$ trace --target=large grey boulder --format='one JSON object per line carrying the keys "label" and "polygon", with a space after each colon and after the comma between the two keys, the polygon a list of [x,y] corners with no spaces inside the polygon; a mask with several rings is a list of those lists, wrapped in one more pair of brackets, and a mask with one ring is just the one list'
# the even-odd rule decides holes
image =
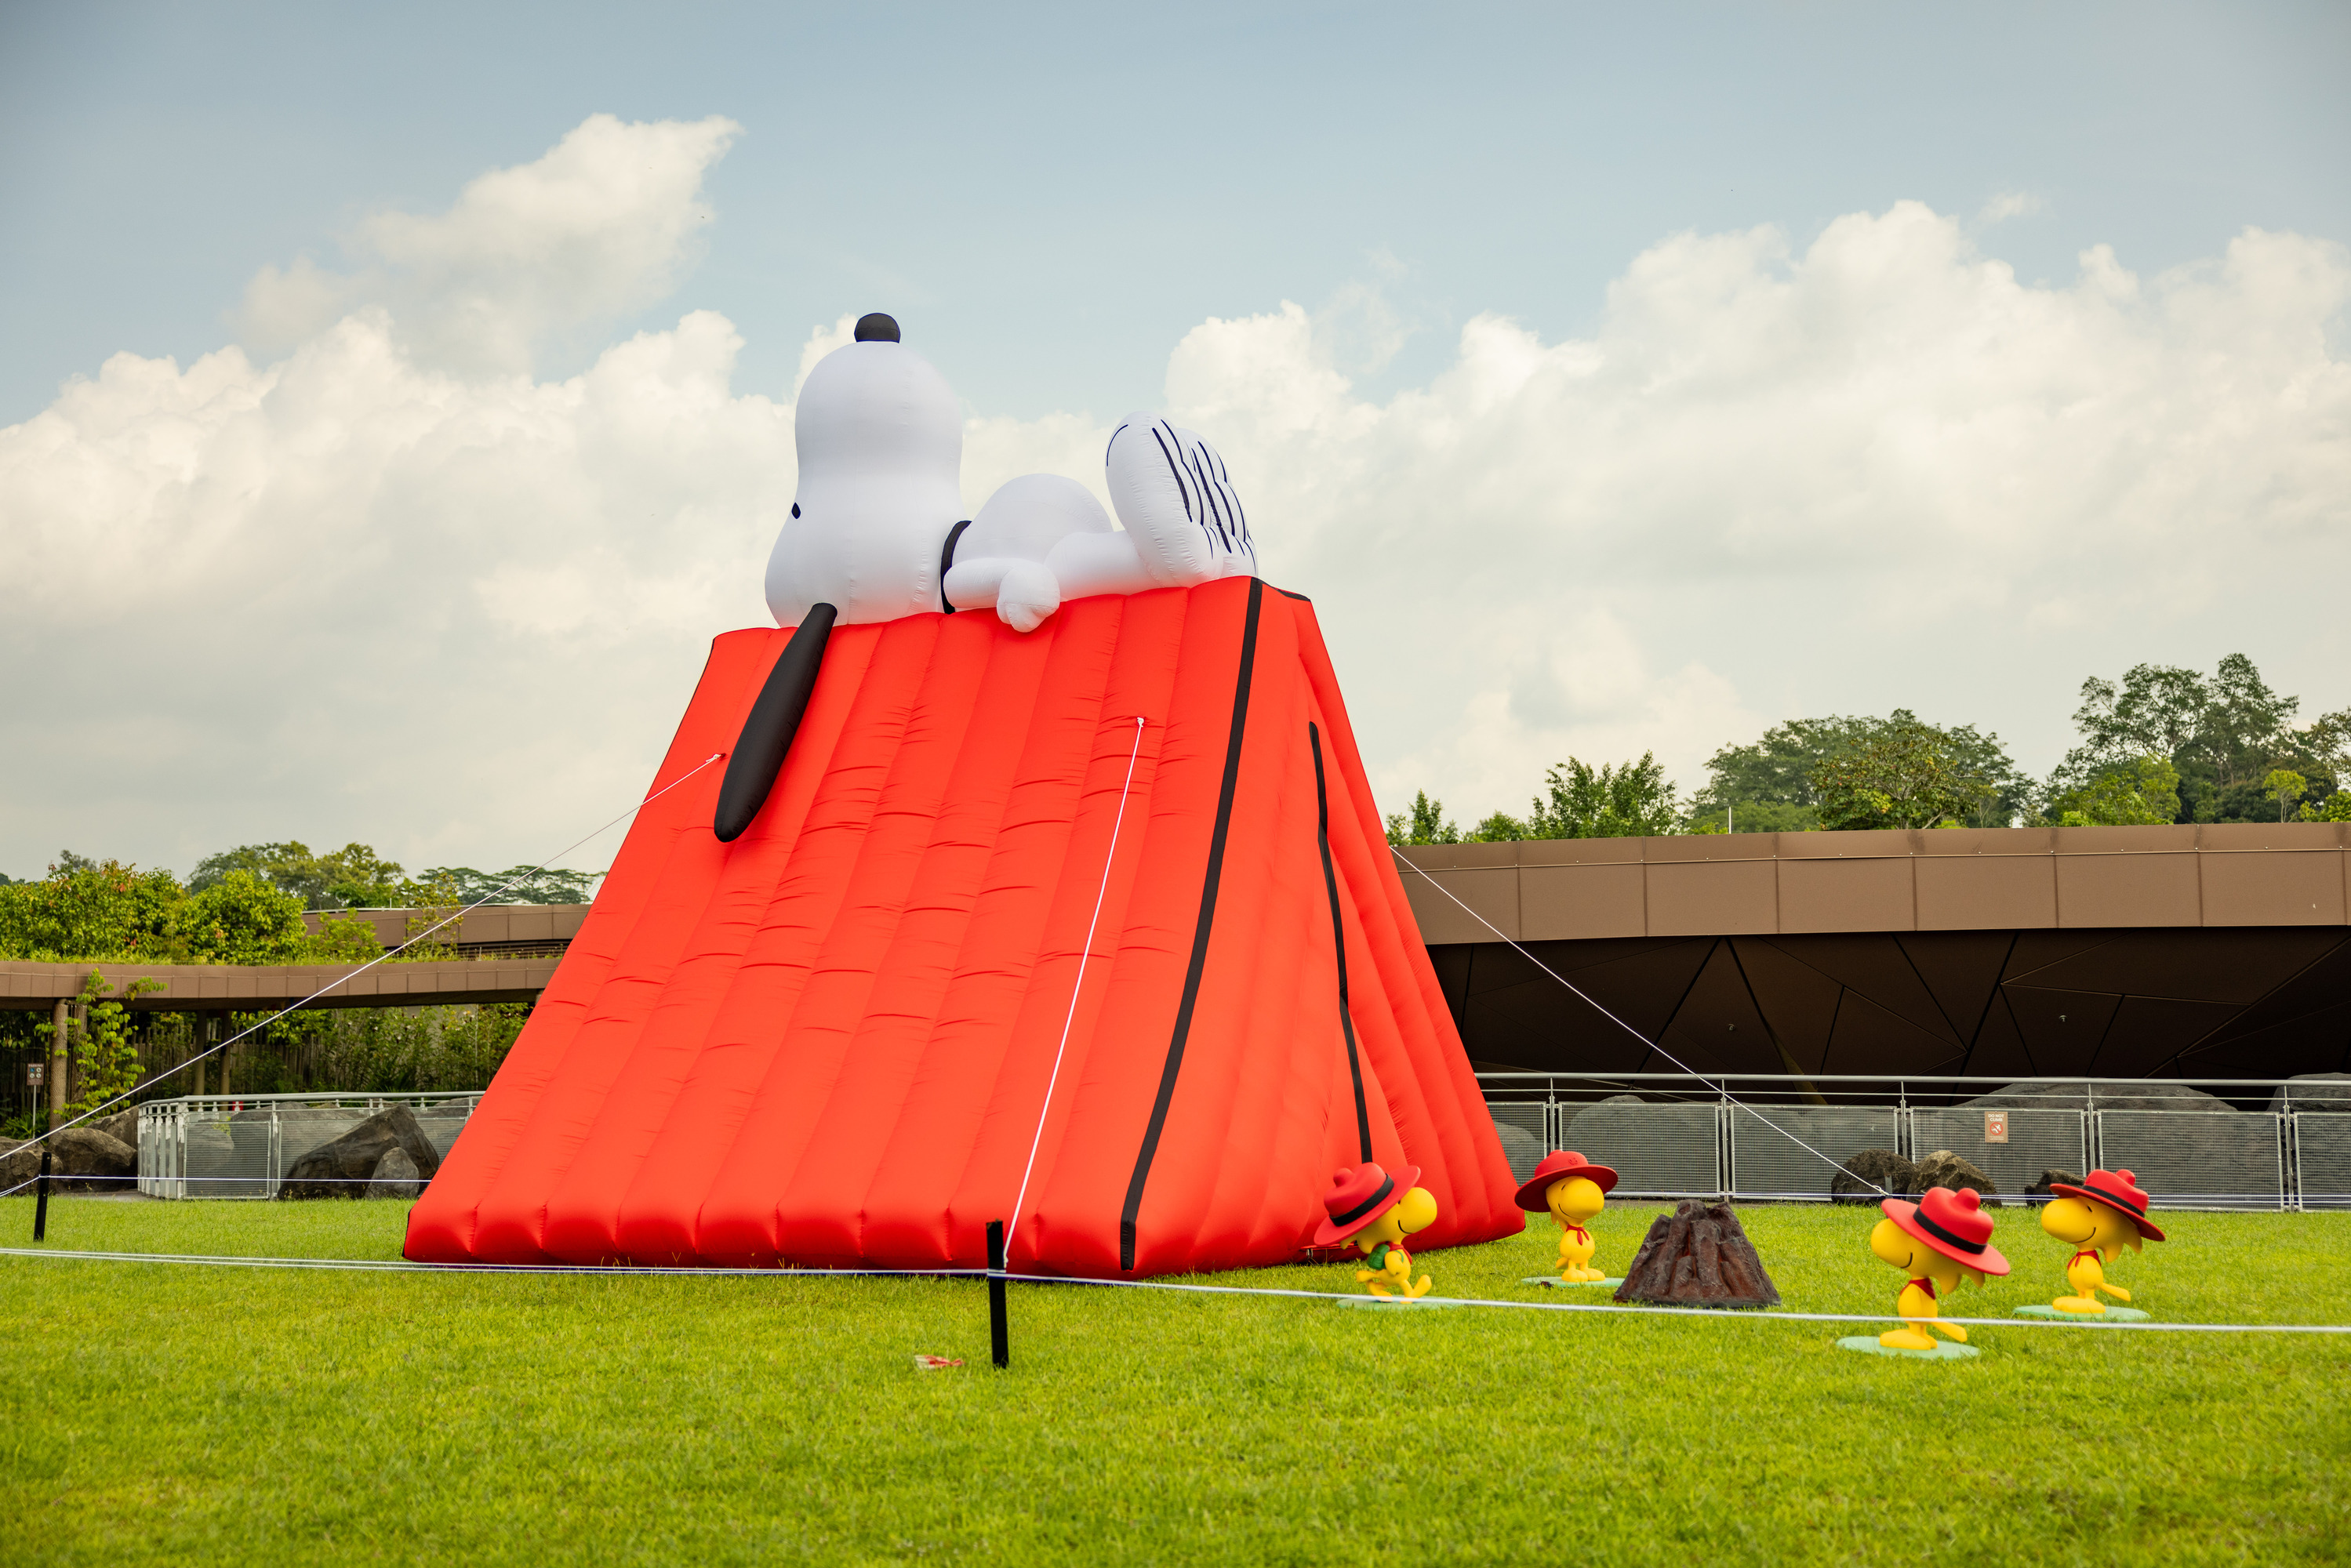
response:
{"label": "large grey boulder", "polygon": [[286,1172],[279,1197],[290,1199],[327,1197],[364,1197],[377,1194],[372,1183],[389,1155],[397,1151],[405,1158],[381,1175],[413,1197],[436,1174],[441,1159],[408,1109],[395,1106],[367,1118],[339,1138],[304,1153]]}
{"label": "large grey boulder", "polygon": [[138,1144],[139,1108],[134,1105],[103,1115],[94,1117],[80,1125],[100,1132],[136,1150]]}
{"label": "large grey boulder", "polygon": [[414,1161],[404,1148],[396,1145],[381,1156],[374,1169],[371,1184],[363,1189],[364,1197],[412,1200],[421,1197],[426,1185]]}
{"label": "large grey boulder", "polygon": [[135,1147],[84,1124],[68,1128],[39,1144],[20,1145],[0,1159],[0,1191],[38,1176],[43,1149],[52,1152],[52,1191],[125,1193],[136,1191],[137,1155]]}
{"label": "large grey boulder", "polygon": [[1996,1196],[2000,1191],[1990,1176],[1971,1162],[1952,1151],[1946,1149],[1932,1152],[1920,1157],[1915,1166],[1919,1192],[1934,1187],[1952,1189],[1971,1188],[1985,1196]]}
{"label": "large grey boulder", "polygon": [[[2295,1112],[2340,1113],[2351,1112],[2351,1073],[2327,1072],[2294,1075],[2291,1080],[2291,1109]],[[2283,1087],[2273,1092],[2268,1108],[2273,1113],[2289,1110],[2288,1090]]]}
{"label": "large grey boulder", "polygon": [[2264,1114],[2239,1112],[2221,1098],[2199,1089],[2155,1082],[2137,1086],[2055,1079],[2021,1082],[1964,1103],[1959,1109],[2061,1109],[2103,1113],[2161,1113],[2112,1117],[2101,1124],[2099,1162],[2109,1169],[2132,1169],[2145,1188],[2158,1196],[2231,1196],[2257,1199],[2280,1192],[2283,1181],[2276,1123]]}
{"label": "large grey boulder", "polygon": [[1524,1128],[1499,1119],[1494,1120],[1495,1130],[1513,1175],[1522,1180],[1532,1173],[1545,1155],[1542,1141],[1539,1136]]}
{"label": "large grey boulder", "polygon": [[1831,1201],[1843,1204],[1874,1204],[1887,1197],[1915,1197],[1920,1189],[1916,1165],[1895,1152],[1880,1148],[1865,1149],[1847,1158],[1831,1178]]}

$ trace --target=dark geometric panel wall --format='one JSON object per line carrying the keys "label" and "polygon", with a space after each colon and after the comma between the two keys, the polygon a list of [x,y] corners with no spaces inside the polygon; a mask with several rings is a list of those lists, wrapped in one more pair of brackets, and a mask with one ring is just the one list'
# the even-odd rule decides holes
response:
{"label": "dark geometric panel wall", "polygon": [[1696,1071],[1843,1074],[1942,1074],[1978,1077],[2271,1077],[2351,1069],[2351,934],[2337,926],[1633,937],[1525,944],[1526,951],[1584,993],[1581,998],[1505,943],[1443,945],[1429,949],[1473,1062],[1482,1070],[1604,1072],[1674,1070],[1652,1040]]}

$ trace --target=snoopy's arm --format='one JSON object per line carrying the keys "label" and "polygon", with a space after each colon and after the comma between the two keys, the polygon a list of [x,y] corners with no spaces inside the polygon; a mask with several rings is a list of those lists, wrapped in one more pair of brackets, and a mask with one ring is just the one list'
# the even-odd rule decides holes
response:
{"label": "snoopy's arm", "polygon": [[1048,553],[1045,564],[1059,584],[1064,601],[1105,594],[1132,594],[1162,586],[1146,570],[1134,537],[1123,531],[1075,533],[1058,540]]}
{"label": "snoopy's arm", "polygon": [[946,602],[960,610],[993,609],[1007,570],[1014,564],[1011,558],[989,557],[958,561],[946,571],[943,583]]}

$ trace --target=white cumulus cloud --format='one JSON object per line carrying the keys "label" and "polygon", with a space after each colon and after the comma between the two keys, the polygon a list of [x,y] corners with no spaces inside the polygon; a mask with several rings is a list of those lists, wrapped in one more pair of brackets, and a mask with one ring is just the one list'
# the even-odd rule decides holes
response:
{"label": "white cumulus cloud", "polygon": [[716,116],[695,122],[630,123],[597,113],[533,163],[487,172],[470,183],[448,212],[428,216],[389,210],[368,217],[345,242],[356,270],[336,274],[304,256],[284,269],[266,266],[247,286],[241,323],[248,344],[273,350],[300,343],[362,301],[392,305],[404,346],[422,361],[464,370],[527,371],[537,348],[658,302],[673,290],[714,214],[699,198],[703,175],[741,132],[738,124]]}
{"label": "white cumulus cloud", "polygon": [[[1947,216],[1909,203],[1838,220],[1801,249],[1775,230],[1667,237],[1628,265],[1588,337],[1552,342],[1498,315],[1471,319],[1440,374],[1382,401],[1357,392],[1363,321],[1386,322],[1374,282],[1333,298],[1338,327],[1294,305],[1192,329],[1167,363],[1168,411],[1220,445],[1244,491],[1270,576],[1316,598],[1384,805],[1427,786],[1463,819],[1523,805],[1549,763],[1657,754],[1687,784],[1710,751],[1791,715],[1908,706],[2001,728],[2046,767],[2081,675],[2147,657],[2199,661],[2240,644],[2316,705],[2343,706],[2339,588],[2351,548],[2351,371],[2330,346],[2351,282],[2340,246],[2250,229],[2210,263],[2143,279],[2100,248],[2062,286],[2024,285]],[[176,866],[240,841],[368,839],[412,865],[537,860],[640,794],[716,631],[762,622],[761,567],[794,491],[790,399],[736,386],[737,329],[706,310],[605,347],[580,374],[542,380],[528,368],[540,346],[657,299],[692,261],[704,172],[736,132],[729,121],[634,126],[597,116],[534,163],[482,176],[442,215],[382,214],[359,225],[350,272],[265,271],[249,297],[253,335],[187,366],[121,353],[0,438],[0,643],[11,674],[0,870],[28,875],[63,847]],[[967,385],[967,501],[1037,468],[1099,483],[1110,409],[1003,418]],[[804,365],[848,335],[845,317],[810,329]],[[574,858],[601,865],[616,836]]]}

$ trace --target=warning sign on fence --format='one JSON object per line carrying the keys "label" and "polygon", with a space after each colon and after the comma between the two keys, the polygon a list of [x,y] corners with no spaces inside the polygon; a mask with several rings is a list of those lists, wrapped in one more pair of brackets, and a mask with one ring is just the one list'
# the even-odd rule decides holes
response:
{"label": "warning sign on fence", "polygon": [[2004,1144],[2009,1141],[2008,1127],[2008,1113],[2003,1111],[1987,1111],[1984,1114],[1984,1125],[1983,1139],[1986,1144]]}

